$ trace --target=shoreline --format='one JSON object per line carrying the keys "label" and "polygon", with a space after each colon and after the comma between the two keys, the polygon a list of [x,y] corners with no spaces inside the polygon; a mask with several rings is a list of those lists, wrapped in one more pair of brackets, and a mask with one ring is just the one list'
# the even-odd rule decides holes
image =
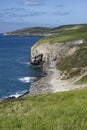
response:
{"label": "shoreline", "polygon": [[[38,95],[39,94],[43,94],[52,93],[61,92],[73,90],[78,89],[85,88],[87,87],[86,84],[82,85],[76,85],[74,84],[77,79],[76,78],[67,80],[62,80],[61,74],[61,70],[60,72],[56,67],[55,62],[51,63],[53,62],[51,62],[48,67],[46,71],[47,75],[39,77],[39,79],[37,76],[36,81],[32,84],[34,85],[31,85],[29,90],[28,90],[24,93],[21,95],[17,97],[14,96],[1,99],[0,100],[1,101],[13,99],[20,99],[30,96]],[[45,67],[47,67],[46,65]]]}
{"label": "shoreline", "polygon": [[[78,77],[71,78],[67,80],[63,80],[62,78],[62,74],[61,74],[62,72],[56,68],[56,62],[51,62],[48,67],[46,71],[47,75],[43,77],[41,77],[41,79],[35,82],[30,88],[29,92],[27,96],[30,96],[40,94],[45,94],[50,92],[51,93],[61,92],[73,90],[77,89],[86,88],[87,86],[86,84],[76,85],[75,83],[78,79]],[[79,75],[79,80],[82,76],[84,75],[80,76]],[[47,67],[46,65],[45,67]],[[85,76],[85,73],[84,74]]]}

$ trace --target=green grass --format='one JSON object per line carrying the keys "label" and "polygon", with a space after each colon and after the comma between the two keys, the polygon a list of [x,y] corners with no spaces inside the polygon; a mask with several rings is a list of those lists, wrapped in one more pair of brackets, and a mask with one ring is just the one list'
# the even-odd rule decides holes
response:
{"label": "green grass", "polygon": [[86,84],[87,82],[87,75],[84,76],[78,81],[75,83],[79,85],[80,84]]}
{"label": "green grass", "polygon": [[[40,40],[39,40],[37,44],[46,43],[44,42],[54,43],[59,42],[57,43],[62,42],[66,42],[75,40],[79,40],[82,39],[87,40],[87,25],[70,25],[68,26],[64,26],[57,28],[53,29],[54,35],[46,37]],[[55,34],[56,32],[56,36]],[[52,30],[51,31],[52,33]]]}
{"label": "green grass", "polygon": [[3,101],[0,102],[0,130],[87,130],[87,89],[83,90],[78,90],[60,93],[39,95],[25,98],[26,99],[21,99],[13,100],[15,99]]}

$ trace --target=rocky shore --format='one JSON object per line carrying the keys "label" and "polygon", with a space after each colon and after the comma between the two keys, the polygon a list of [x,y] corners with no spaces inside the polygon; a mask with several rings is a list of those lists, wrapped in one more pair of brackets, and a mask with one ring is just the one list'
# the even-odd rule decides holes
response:
{"label": "rocky shore", "polygon": [[[87,86],[86,84],[82,85],[76,85],[74,84],[78,79],[77,77],[73,78],[74,79],[62,80],[62,73],[59,69],[58,71],[54,65],[50,67],[48,71],[48,74],[44,77],[43,77],[39,80],[34,83],[31,87],[28,95],[32,96],[30,95],[42,94],[50,92],[55,92],[53,93],[58,92],[67,91],[76,89],[85,88]],[[81,76],[79,76],[79,78],[80,80]]]}

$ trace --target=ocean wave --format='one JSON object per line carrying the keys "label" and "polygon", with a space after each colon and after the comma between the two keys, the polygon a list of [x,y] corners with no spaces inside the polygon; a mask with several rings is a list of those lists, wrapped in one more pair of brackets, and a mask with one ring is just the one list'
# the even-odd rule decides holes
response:
{"label": "ocean wave", "polygon": [[28,62],[20,62],[20,64],[26,65],[30,65],[30,63]]}
{"label": "ocean wave", "polygon": [[13,98],[17,98],[23,95],[29,91],[27,90],[23,91],[17,92],[16,93],[8,96],[6,96],[1,99],[6,99]]}
{"label": "ocean wave", "polygon": [[18,80],[24,83],[34,82],[33,81],[37,78],[35,77],[20,77],[22,78],[18,78]]}

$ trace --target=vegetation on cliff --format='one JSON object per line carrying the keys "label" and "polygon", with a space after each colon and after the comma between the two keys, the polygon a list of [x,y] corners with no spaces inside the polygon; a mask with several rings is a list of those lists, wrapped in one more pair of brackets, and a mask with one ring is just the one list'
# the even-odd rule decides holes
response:
{"label": "vegetation on cliff", "polygon": [[87,128],[87,89],[81,89],[83,90],[78,90],[60,93],[48,94],[40,95],[29,97],[22,99],[13,99],[2,101],[0,101],[0,129],[3,130],[86,130]]}
{"label": "vegetation on cliff", "polygon": [[87,75],[84,76],[79,80],[75,83],[79,85],[82,84],[87,84]]}
{"label": "vegetation on cliff", "polygon": [[86,67],[87,65],[87,43],[81,45],[80,44],[79,49],[76,50],[74,54],[63,59],[62,60],[61,62],[57,64],[58,69],[63,70],[69,70],[73,68],[80,67]]}

